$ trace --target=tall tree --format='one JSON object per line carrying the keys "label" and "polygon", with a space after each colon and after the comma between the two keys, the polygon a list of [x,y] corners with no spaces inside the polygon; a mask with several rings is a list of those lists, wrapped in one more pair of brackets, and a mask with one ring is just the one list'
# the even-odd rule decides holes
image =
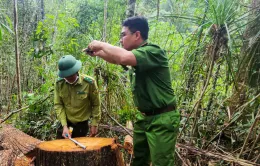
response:
{"label": "tall tree", "polygon": [[108,0],[104,0],[104,21],[103,34],[103,38],[102,36],[104,42],[105,41],[106,41],[107,25],[107,12],[108,4]]}
{"label": "tall tree", "polygon": [[20,109],[22,105],[21,104],[21,94],[20,77],[20,67],[19,56],[18,39],[18,21],[17,4],[17,0],[14,0],[14,25],[15,41],[15,47],[16,63],[16,70],[17,86],[17,96],[18,102],[18,106]]}
{"label": "tall tree", "polygon": [[135,12],[135,8],[136,0],[128,0],[128,6],[126,14],[127,19],[129,17],[130,17],[134,16]]}
{"label": "tall tree", "polygon": [[42,20],[44,20],[45,16],[44,4],[44,0],[42,0],[40,1],[41,7],[41,12]]}
{"label": "tall tree", "polygon": [[157,21],[159,19],[160,7],[160,0],[157,0]]}

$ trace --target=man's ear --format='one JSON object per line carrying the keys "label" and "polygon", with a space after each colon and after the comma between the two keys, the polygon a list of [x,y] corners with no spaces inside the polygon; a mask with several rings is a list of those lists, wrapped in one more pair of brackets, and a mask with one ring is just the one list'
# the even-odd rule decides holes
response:
{"label": "man's ear", "polygon": [[142,38],[141,33],[140,31],[136,31],[135,34],[135,35],[137,39]]}

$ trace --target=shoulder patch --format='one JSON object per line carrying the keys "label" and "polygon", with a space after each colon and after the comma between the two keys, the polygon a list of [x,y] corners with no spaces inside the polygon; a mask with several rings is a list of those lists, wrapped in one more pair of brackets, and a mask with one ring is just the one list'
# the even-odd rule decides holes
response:
{"label": "shoulder patch", "polygon": [[88,77],[84,77],[84,80],[91,84],[95,83],[94,82],[94,80]]}
{"label": "shoulder patch", "polygon": [[64,80],[64,78],[60,78],[60,76],[56,81],[56,82],[60,82],[60,81]]}

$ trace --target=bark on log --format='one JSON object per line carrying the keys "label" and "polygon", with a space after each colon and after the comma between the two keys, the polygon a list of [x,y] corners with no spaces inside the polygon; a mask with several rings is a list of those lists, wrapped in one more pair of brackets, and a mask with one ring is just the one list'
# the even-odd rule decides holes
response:
{"label": "bark on log", "polygon": [[20,157],[25,156],[29,159],[34,155],[34,150],[36,145],[40,143],[41,141],[30,136],[15,128],[10,125],[5,124],[1,124],[0,127],[0,165],[3,166],[9,166],[14,165],[15,161],[18,156]]}
{"label": "bark on log", "polygon": [[36,165],[39,166],[80,166],[85,166],[83,165],[92,166],[123,166],[124,164],[123,160],[122,155],[116,143],[115,144],[115,139],[111,138],[98,138],[81,137],[77,138],[73,138],[77,141],[86,146],[86,150],[78,146],[69,139],[64,139],[42,142],[37,146]]}
{"label": "bark on log", "polygon": [[15,161],[14,164],[14,166],[35,166],[34,161],[35,157],[20,156],[18,156]]}

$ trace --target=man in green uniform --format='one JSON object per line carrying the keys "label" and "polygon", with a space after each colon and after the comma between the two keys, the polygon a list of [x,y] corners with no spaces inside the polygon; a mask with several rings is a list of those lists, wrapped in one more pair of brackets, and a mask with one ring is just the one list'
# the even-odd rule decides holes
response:
{"label": "man in green uniform", "polygon": [[130,77],[132,86],[132,90],[134,102],[137,108],[140,112],[137,116],[137,120],[134,126],[134,155],[133,166],[149,166],[151,161],[153,166],[174,166],[174,157],[176,140],[180,121],[180,115],[176,108],[176,103],[173,88],[172,90],[170,74],[167,57],[164,52],[159,46],[151,44],[147,42],[149,29],[147,20],[143,17],[132,17],[127,19],[123,22],[120,41],[123,47],[122,48],[98,41],[92,41],[85,50],[90,56],[98,56],[111,63],[123,65],[128,65],[132,66],[130,73]]}
{"label": "man in green uniform", "polygon": [[[94,79],[90,77],[85,75],[79,74],[78,70],[79,71],[82,65],[81,61],[77,60],[72,55],[68,55],[61,57],[58,63],[59,73],[58,72],[59,78],[55,85],[54,98],[54,107],[58,118],[61,123],[60,129],[58,129],[57,138],[62,138],[61,136],[67,138],[67,135],[69,138],[73,137],[83,137],[87,135],[89,127],[88,126],[88,121],[92,116],[91,123],[90,132],[90,136],[95,136],[97,133],[97,126],[100,119],[101,114],[100,109],[100,99],[98,90],[97,85]],[[73,128],[72,133],[69,130],[69,128]]]}

